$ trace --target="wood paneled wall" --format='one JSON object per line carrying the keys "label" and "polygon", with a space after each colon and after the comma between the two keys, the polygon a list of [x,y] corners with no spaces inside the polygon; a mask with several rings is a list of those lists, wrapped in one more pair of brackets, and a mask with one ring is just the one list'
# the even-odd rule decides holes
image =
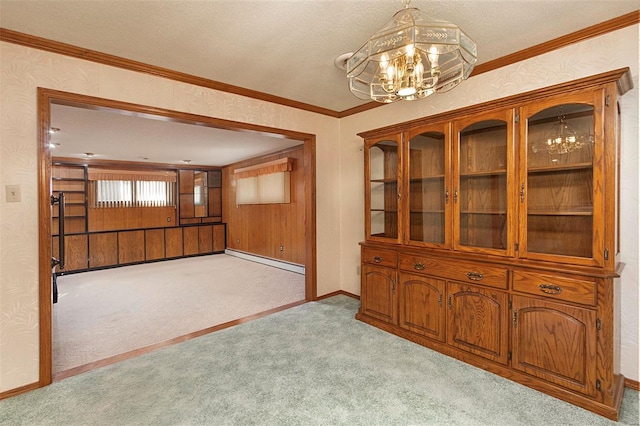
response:
{"label": "wood paneled wall", "polygon": [[176,207],[170,206],[168,207],[137,207],[115,208],[89,208],[88,223],[89,232],[149,228],[173,226],[177,226],[176,215]]}
{"label": "wood paneled wall", "polygon": [[[298,264],[305,264],[305,193],[303,159],[303,145],[266,156],[238,163],[223,168],[223,219],[227,224],[227,247],[245,252]],[[293,159],[293,168],[290,175],[291,193],[291,202],[286,204],[236,205],[235,181],[234,170],[282,158],[288,157]]]}

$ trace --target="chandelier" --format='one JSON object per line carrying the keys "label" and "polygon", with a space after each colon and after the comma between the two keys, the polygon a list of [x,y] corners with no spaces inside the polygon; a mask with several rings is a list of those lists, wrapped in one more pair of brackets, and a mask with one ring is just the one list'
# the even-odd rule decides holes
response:
{"label": "chandelier", "polygon": [[566,117],[561,108],[558,120],[554,124],[552,128],[545,137],[533,146],[534,153],[540,151],[546,151],[550,154],[567,154],[583,147],[588,143],[593,143],[593,137],[589,134],[583,133],[576,130],[566,121]]}
{"label": "chandelier", "polygon": [[477,60],[476,44],[457,26],[447,22],[430,19],[418,9],[408,7],[410,0],[403,0],[404,8],[397,12],[390,21],[347,60],[346,65],[350,91],[359,99],[370,99],[383,103],[389,103],[401,100],[415,100],[424,98],[436,92],[445,92],[451,90],[469,76]]}

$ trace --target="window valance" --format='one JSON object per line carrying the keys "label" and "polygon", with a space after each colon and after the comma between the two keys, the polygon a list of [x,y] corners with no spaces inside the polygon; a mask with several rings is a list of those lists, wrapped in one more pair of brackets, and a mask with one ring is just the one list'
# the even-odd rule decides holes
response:
{"label": "window valance", "polygon": [[96,168],[90,168],[88,170],[88,179],[92,181],[105,180],[132,181],[151,181],[176,182],[176,172],[169,170],[132,170]]}
{"label": "window valance", "polygon": [[292,169],[292,164],[293,160],[288,157],[280,159],[234,170],[234,174],[237,179],[243,178],[254,177],[262,175],[285,172],[290,172]]}

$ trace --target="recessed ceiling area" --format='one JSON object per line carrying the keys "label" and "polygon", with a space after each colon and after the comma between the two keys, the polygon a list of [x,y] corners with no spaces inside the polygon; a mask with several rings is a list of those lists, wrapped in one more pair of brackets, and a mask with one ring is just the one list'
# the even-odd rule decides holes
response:
{"label": "recessed ceiling area", "polygon": [[86,159],[88,153],[93,154],[92,159],[174,164],[184,164],[183,160],[190,160],[188,164],[195,165],[220,167],[251,158],[265,155],[302,144],[302,141],[246,130],[231,130],[171,121],[163,117],[142,117],[114,110],[81,108],[67,105],[51,104],[51,127],[60,130],[50,135],[50,141],[53,145],[51,152],[52,157],[60,157]]}

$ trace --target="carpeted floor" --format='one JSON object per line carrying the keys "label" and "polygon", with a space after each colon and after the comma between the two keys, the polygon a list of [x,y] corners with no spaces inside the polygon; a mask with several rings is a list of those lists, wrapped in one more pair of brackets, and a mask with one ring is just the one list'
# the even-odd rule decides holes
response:
{"label": "carpeted floor", "polygon": [[223,254],[122,267],[58,277],[59,302],[53,306],[53,373],[59,372],[147,346],[302,300],[305,296],[304,275],[291,272]]}
{"label": "carpeted floor", "polygon": [[[116,364],[63,380],[41,389],[0,401],[0,424],[5,425],[475,425],[616,425],[607,419],[376,329],[353,319],[360,302],[345,296],[336,296],[320,302],[312,302]],[[638,425],[638,392],[626,389],[619,425]]]}

